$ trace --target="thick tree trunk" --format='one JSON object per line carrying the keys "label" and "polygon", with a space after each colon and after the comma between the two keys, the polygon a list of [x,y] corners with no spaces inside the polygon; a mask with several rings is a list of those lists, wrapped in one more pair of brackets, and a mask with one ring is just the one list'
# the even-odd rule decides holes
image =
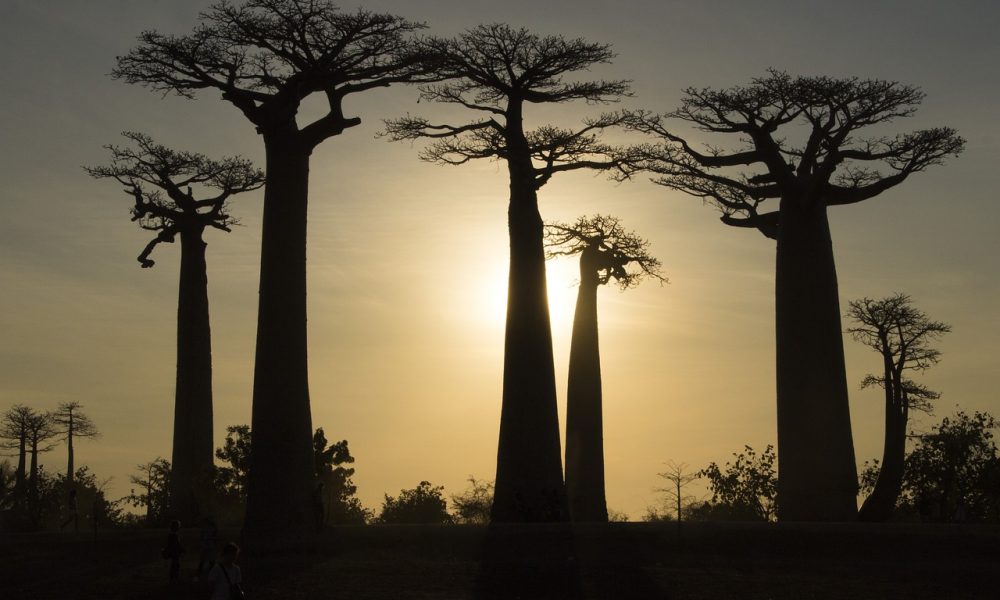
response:
{"label": "thick tree trunk", "polygon": [[27,487],[28,497],[31,502],[35,502],[38,498],[38,445],[36,440],[32,440],[30,451],[30,468]]}
{"label": "thick tree trunk", "polygon": [[17,469],[15,473],[15,487],[20,493],[24,492],[27,479],[26,474],[27,441],[26,436],[22,434],[19,440],[18,462]]}
{"label": "thick tree trunk", "polygon": [[293,132],[281,135],[265,134],[267,180],[264,200],[258,323],[254,378],[252,418],[252,441],[248,480],[248,500],[245,530],[252,537],[271,539],[275,536],[292,537],[314,529],[314,516],[311,499],[314,481],[311,414],[308,386],[306,301],[306,239],[309,157],[310,152],[297,142]]}
{"label": "thick tree trunk", "polygon": [[598,288],[597,265],[593,264],[598,250],[589,248],[580,255],[580,282],[573,326],[568,379],[566,441],[566,487],[572,521],[581,522],[608,522],[605,490],[603,439],[602,392],[597,311],[597,292]]}
{"label": "thick tree trunk", "polygon": [[793,197],[781,199],[776,268],[776,318],[778,459],[779,463],[778,502],[779,519],[787,521],[848,521],[856,519],[857,479],[849,410],[837,278],[825,206]]}
{"label": "thick tree trunk", "polygon": [[206,249],[201,227],[181,232],[181,258],[178,301],[176,389],[170,491],[173,512],[183,522],[194,523],[205,514],[207,497],[211,490],[211,472],[213,465],[213,416],[211,338],[207,286]]}
{"label": "thick tree trunk", "polygon": [[885,437],[882,462],[877,480],[871,494],[865,499],[859,512],[860,520],[872,522],[882,522],[890,519],[894,510],[902,487],[905,458],[905,440],[906,422],[897,406],[887,403],[886,410]]}
{"label": "thick tree trunk", "polygon": [[503,390],[494,501],[491,516],[493,522],[565,521],[568,515],[562,470],[551,333],[548,305],[542,220],[538,210],[534,176],[526,143],[520,129],[520,106],[515,106],[508,112],[510,195],[508,221],[510,241],[510,261],[504,361]]}
{"label": "thick tree trunk", "polygon": [[73,484],[75,471],[74,468],[73,427],[73,418],[70,414],[67,431],[67,445],[68,451],[66,480],[69,485]]}
{"label": "thick tree trunk", "polygon": [[883,339],[885,410],[885,430],[883,455],[879,474],[871,494],[865,499],[859,512],[859,520],[871,522],[880,522],[889,520],[892,515],[902,487],[904,473],[906,434],[908,411],[902,390],[901,373],[896,371],[887,339]]}

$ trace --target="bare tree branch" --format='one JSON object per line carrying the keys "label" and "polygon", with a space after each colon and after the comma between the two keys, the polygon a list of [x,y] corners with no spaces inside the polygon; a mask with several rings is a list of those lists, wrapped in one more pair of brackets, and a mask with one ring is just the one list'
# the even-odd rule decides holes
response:
{"label": "bare tree branch", "polygon": [[[828,207],[865,201],[903,182],[911,174],[942,163],[946,157],[960,154],[965,144],[953,128],[934,128],[891,137],[861,137],[862,129],[913,115],[925,95],[916,88],[889,81],[869,79],[792,76],[772,69],[766,76],[754,79],[750,84],[721,90],[688,88],[679,108],[664,115],[643,111],[628,112],[628,128],[663,140],[660,145],[645,145],[642,168],[658,175],[653,182],[709,200],[722,210],[724,224],[756,227],[759,202],[769,198],[793,197]],[[709,134],[735,135],[741,145],[729,151],[709,146],[705,151],[696,150],[690,141],[666,125],[668,120],[688,123]],[[798,144],[778,135],[782,130],[802,138]],[[769,237],[777,235],[770,223],[760,231]]]}
{"label": "bare tree branch", "polygon": [[[201,232],[206,226],[226,231],[237,222],[228,212],[228,200],[233,195],[258,189],[264,185],[265,175],[248,160],[238,157],[227,157],[221,160],[212,160],[201,154],[172,150],[156,143],[147,135],[135,132],[123,132],[123,136],[130,142],[129,146],[104,146],[111,153],[111,163],[101,166],[83,168],[94,178],[111,178],[124,185],[126,193],[133,197],[132,218],[144,229],[157,232],[156,237],[148,243],[137,258],[143,268],[151,267],[156,263],[148,257],[156,245],[162,242],[172,243],[176,235],[185,231]],[[191,185],[210,191],[210,197],[195,199]]]}

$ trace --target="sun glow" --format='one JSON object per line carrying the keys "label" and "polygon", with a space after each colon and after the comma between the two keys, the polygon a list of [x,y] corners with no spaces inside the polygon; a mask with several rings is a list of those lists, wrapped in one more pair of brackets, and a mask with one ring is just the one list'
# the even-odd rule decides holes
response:
{"label": "sun glow", "polygon": [[[478,276],[465,279],[464,283],[463,306],[455,316],[467,324],[475,324],[492,331],[503,330],[506,318],[508,271],[507,257],[501,257],[478,269]],[[573,320],[579,279],[577,261],[571,258],[562,258],[546,261],[547,292],[551,326],[554,338],[559,339],[570,334]]]}

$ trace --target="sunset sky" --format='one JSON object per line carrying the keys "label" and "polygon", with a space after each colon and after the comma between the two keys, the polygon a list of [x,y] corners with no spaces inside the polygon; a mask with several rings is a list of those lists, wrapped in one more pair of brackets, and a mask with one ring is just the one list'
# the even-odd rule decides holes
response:
{"label": "sunset sky", "polygon": [[[3,0],[0,12],[0,412],[19,402],[43,410],[77,399],[105,434],[101,440],[80,442],[76,459],[110,482],[109,498],[127,495],[133,466],[171,453],[179,247],[157,246],[154,269],[141,269],[135,258],[150,237],[129,220],[130,198],[113,182],[91,180],[80,167],[108,161],[102,144],[119,143],[121,130],[143,131],[167,146],[214,156],[241,154],[263,166],[263,145],[243,116],[211,90],[190,101],[113,81],[107,74],[144,29],[187,34],[209,0]],[[934,417],[918,417],[914,427],[925,429],[956,409],[1000,411],[995,382],[1000,323],[998,214],[1000,5],[990,0],[966,1],[595,1],[371,0],[364,7],[427,22],[433,34],[450,35],[480,23],[500,21],[532,30],[612,43],[618,57],[583,77],[633,79],[635,95],[621,106],[666,111],[678,106],[683,87],[742,85],[772,66],[796,74],[885,78],[920,86],[928,96],[915,117],[895,123],[892,132],[951,125],[968,140],[965,153],[868,202],[830,210],[843,308],[849,299],[905,292],[930,316],[954,327],[940,343],[943,361],[918,379],[943,393]],[[382,119],[416,113],[466,121],[463,111],[417,103],[417,89],[400,86],[349,98],[345,109],[364,123],[322,144],[312,159],[308,246],[310,379],[313,421],[332,439],[349,439],[361,501],[377,512],[383,495],[427,480],[459,493],[469,475],[493,479],[500,407],[507,254],[507,177],[504,165],[488,162],[448,168],[418,161],[418,145],[374,138]],[[754,231],[725,227],[712,207],[639,178],[619,185],[583,172],[556,176],[539,194],[544,219],[568,221],[597,212],[614,214],[650,243],[671,283],[648,282],[622,294],[613,286],[599,293],[608,506],[637,518],[657,500],[658,473],[668,459],[700,468],[750,444],[758,449],[775,442],[774,337],[774,243]],[[221,445],[226,425],[249,423],[256,316],[262,192],[237,197],[232,212],[243,223],[230,234],[207,233],[214,368],[216,446]],[[855,445],[859,463],[882,453],[881,393],[857,388],[863,376],[881,365],[874,352],[845,339]],[[561,424],[577,270],[576,259],[562,258],[548,264]],[[527,125],[572,124],[603,109],[583,104],[525,111]],[[65,469],[65,449],[61,446],[42,459],[47,469]]]}

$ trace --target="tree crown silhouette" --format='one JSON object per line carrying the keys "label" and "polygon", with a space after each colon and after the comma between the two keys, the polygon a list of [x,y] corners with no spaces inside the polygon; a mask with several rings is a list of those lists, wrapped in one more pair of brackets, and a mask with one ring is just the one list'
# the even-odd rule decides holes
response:
{"label": "tree crown silhouette", "polygon": [[661,261],[649,254],[649,241],[623,228],[618,218],[599,214],[590,217],[582,215],[573,225],[555,222],[547,224],[545,234],[548,257],[578,255],[590,249],[599,257],[594,264],[598,269],[598,284],[603,285],[614,280],[623,291],[639,284],[643,279],[650,278],[656,279],[663,283],[667,281],[661,272]]}
{"label": "tree crown silhouette", "polygon": [[846,330],[856,340],[880,353],[886,361],[887,372],[883,375],[867,374],[862,381],[862,387],[877,387],[896,386],[901,399],[910,409],[930,413],[932,409],[931,401],[941,397],[939,393],[904,376],[906,372],[922,372],[940,361],[941,352],[930,345],[952,329],[949,324],[930,319],[924,312],[913,306],[911,297],[906,294],[898,293],[882,299],[864,298],[850,302],[847,316],[856,323]]}
{"label": "tree crown silhouette", "polygon": [[[264,173],[253,166],[250,161],[239,157],[228,157],[221,160],[212,160],[201,154],[173,150],[156,143],[147,135],[135,132],[123,132],[123,136],[131,142],[130,146],[105,145],[111,154],[111,162],[105,166],[83,167],[94,178],[112,178],[125,186],[125,191],[133,197],[132,219],[144,229],[158,232],[156,237],[145,247],[137,259],[145,269],[156,264],[149,257],[156,245],[162,242],[172,243],[177,234],[186,230],[202,231],[206,226],[229,232],[237,222],[229,213],[229,200],[233,195],[257,189],[263,186],[265,179]],[[198,186],[212,194],[202,199],[195,199],[192,186]]]}
{"label": "tree crown silhouette", "polygon": [[[721,209],[723,222],[731,226],[756,228],[768,237],[777,238],[778,211],[760,212],[761,204],[771,198],[798,197],[827,206],[851,204],[867,200],[903,182],[908,177],[963,151],[964,141],[953,128],[941,127],[894,135],[861,135],[862,130],[883,125],[914,114],[925,95],[917,88],[889,80],[795,76],[771,69],[766,76],[753,79],[749,85],[725,89],[687,88],[680,108],[662,115],[642,110],[629,113],[629,127],[661,138],[663,143],[643,145],[644,166],[657,175],[654,182],[709,201]],[[707,143],[703,150],[668,126],[668,119],[687,122],[703,133],[734,135],[743,143],[730,151]]]}
{"label": "tree crown silhouette", "polygon": [[601,131],[623,124],[624,114],[608,113],[586,119],[582,127],[573,129],[547,125],[525,132],[521,125],[523,103],[558,103],[581,100],[591,103],[611,103],[631,94],[628,80],[567,81],[566,75],[611,60],[614,55],[608,45],[554,36],[541,36],[503,24],[478,25],[455,38],[429,37],[418,41],[428,69],[444,81],[420,86],[420,99],[458,105],[484,114],[483,118],[459,125],[433,123],[426,118],[410,116],[385,121],[386,127],[382,134],[395,141],[425,138],[434,140],[419,153],[423,160],[440,164],[459,165],[475,159],[509,160],[513,157],[531,156],[530,176],[535,190],[544,185],[555,173],[583,169],[610,170],[625,178],[631,173],[631,157],[627,148],[604,143],[600,138]]}
{"label": "tree crown silhouette", "polygon": [[[147,30],[138,37],[140,45],[118,60],[111,76],[156,90],[192,99],[199,90],[216,89],[257,127],[259,133],[290,127],[302,134],[301,139],[309,149],[361,122],[358,117],[345,117],[341,101],[350,94],[413,79],[420,72],[407,35],[425,26],[399,17],[362,10],[347,14],[327,0],[250,0],[239,5],[223,0],[199,14],[200,25],[189,35],[169,35]],[[302,100],[314,93],[324,94],[330,107],[326,115],[300,129],[295,119]]]}

